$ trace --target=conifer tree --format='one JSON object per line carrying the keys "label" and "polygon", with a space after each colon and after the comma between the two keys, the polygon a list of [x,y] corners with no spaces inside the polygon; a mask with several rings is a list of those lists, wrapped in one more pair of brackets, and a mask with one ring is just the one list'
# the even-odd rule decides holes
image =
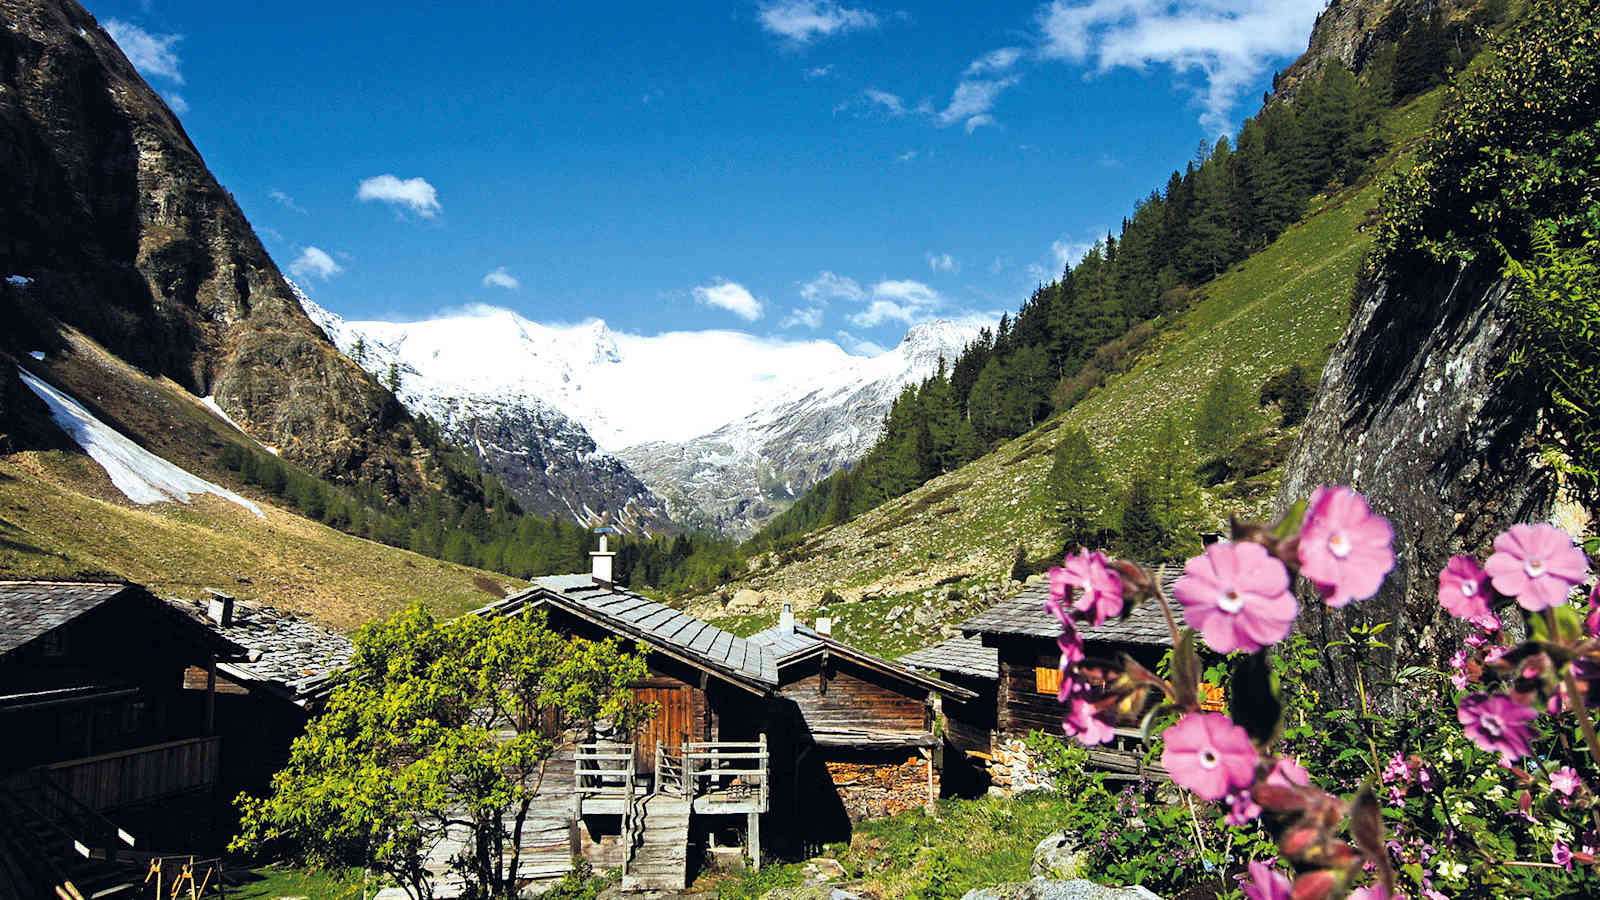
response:
{"label": "conifer tree", "polygon": [[1202,400],[1194,425],[1195,444],[1204,455],[1219,456],[1230,450],[1249,429],[1252,417],[1254,404],[1244,383],[1230,365],[1224,367],[1213,381]]}
{"label": "conifer tree", "polygon": [[1045,482],[1054,524],[1059,528],[1059,537],[1064,552],[1070,552],[1079,546],[1088,547],[1095,544],[1106,512],[1105,499],[1107,488],[1103,468],[1083,428],[1074,426],[1064,429],[1054,452],[1052,465]]}

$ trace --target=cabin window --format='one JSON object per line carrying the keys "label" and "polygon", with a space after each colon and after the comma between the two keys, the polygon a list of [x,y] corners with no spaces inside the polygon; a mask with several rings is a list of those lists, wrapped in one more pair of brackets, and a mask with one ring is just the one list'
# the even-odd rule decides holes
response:
{"label": "cabin window", "polygon": [[1061,671],[1057,668],[1040,666],[1035,668],[1036,692],[1054,695],[1059,692],[1062,679]]}

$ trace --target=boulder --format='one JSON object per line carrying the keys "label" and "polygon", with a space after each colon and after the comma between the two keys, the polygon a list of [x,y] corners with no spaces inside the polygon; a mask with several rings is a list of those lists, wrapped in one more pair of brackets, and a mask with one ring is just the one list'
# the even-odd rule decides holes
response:
{"label": "boulder", "polygon": [[760,592],[747,588],[742,588],[734,593],[727,606],[727,613],[745,613],[758,611],[765,603],[765,596]]}
{"label": "boulder", "polygon": [[1035,877],[1029,881],[1006,883],[968,891],[961,900],[1161,900],[1158,896],[1142,887],[1110,887],[1081,879],[1057,880]]}
{"label": "boulder", "polygon": [[1031,876],[1055,879],[1073,879],[1084,875],[1088,860],[1086,853],[1081,848],[1077,836],[1059,831],[1049,835],[1036,845],[1030,871]]}

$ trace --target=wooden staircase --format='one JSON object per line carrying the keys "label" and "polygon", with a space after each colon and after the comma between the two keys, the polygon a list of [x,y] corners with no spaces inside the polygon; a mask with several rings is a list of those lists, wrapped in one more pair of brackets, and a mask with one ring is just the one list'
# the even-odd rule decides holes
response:
{"label": "wooden staircase", "polygon": [[141,884],[145,867],[124,851],[134,843],[132,837],[73,798],[41,773],[29,772],[8,780],[0,789],[0,896],[34,896],[81,900],[133,896]]}
{"label": "wooden staircase", "polygon": [[622,890],[632,892],[681,892],[687,885],[687,852],[689,840],[690,800],[657,792],[642,801],[643,814],[640,821],[640,837],[622,881]]}

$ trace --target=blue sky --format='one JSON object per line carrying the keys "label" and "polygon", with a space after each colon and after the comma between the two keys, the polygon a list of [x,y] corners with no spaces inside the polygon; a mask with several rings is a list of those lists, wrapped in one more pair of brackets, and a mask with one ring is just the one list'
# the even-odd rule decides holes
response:
{"label": "blue sky", "polygon": [[235,195],[275,259],[321,303],[348,318],[414,319],[475,303],[503,305],[544,323],[603,318],[614,328],[640,334],[725,327],[771,337],[832,339],[853,352],[893,345],[913,321],[1010,311],[1195,154],[1198,142],[1232,130],[1256,108],[1273,72],[1303,51],[1321,0],[1103,0],[895,5],[857,0],[765,0],[724,4],[496,4],[232,3],[124,0],[89,6],[174,109],[218,178]]}

